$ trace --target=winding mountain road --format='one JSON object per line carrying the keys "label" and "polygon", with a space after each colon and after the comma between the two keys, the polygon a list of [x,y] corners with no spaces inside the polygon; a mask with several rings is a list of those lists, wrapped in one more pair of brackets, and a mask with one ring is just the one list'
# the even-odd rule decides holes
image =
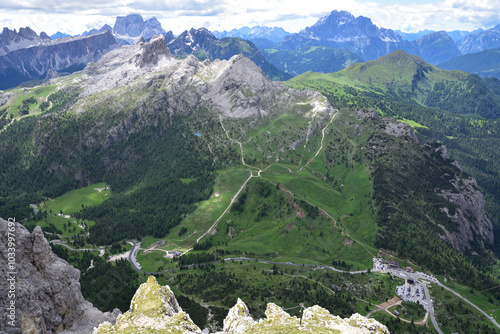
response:
{"label": "winding mountain road", "polygon": [[[196,241],[197,243],[214,229],[223,217],[230,209],[243,189],[253,177],[261,177],[261,173],[265,171],[272,166],[276,165],[287,169],[291,173],[298,173],[310,164],[318,155],[322,149],[326,130],[338,114],[338,110],[335,109],[328,123],[322,130],[322,135],[320,147],[312,158],[303,166],[294,172],[288,167],[278,164],[269,164],[266,168],[262,169],[249,165],[245,162],[242,143],[231,138],[222,121],[222,117],[220,116],[220,123],[228,139],[238,144],[240,148],[241,156],[241,161],[243,165],[256,171],[257,175],[253,175],[253,171],[249,170],[250,175],[240,187],[237,192],[232,198],[228,206],[225,210],[206,232],[199,237]],[[367,270],[355,271],[344,271],[331,266],[307,264],[298,264],[290,262],[279,262],[248,258],[249,257],[238,257],[236,258],[226,258],[223,262],[234,261],[249,261],[273,265],[284,265],[298,267],[303,267],[324,269],[342,273],[359,274],[368,272]],[[135,270],[142,273],[156,275],[180,270],[180,268],[176,268],[155,272],[145,272],[137,261],[136,255],[141,243],[136,243],[129,255],[129,261]],[[424,290],[428,301],[424,323],[430,318],[436,330],[439,334],[443,334],[436,320],[430,294],[428,288],[424,285]],[[437,279],[434,283],[441,286],[469,304],[489,319],[496,327],[500,328],[499,324],[485,312],[468,300],[456,292],[440,283]],[[366,246],[362,243],[353,239],[349,234],[345,232],[345,228],[337,226],[337,221],[332,216],[322,209],[320,209],[322,213],[329,217],[334,223],[336,228],[341,229],[341,233],[346,236],[362,245],[368,253],[375,257]],[[388,270],[391,274],[406,279],[410,278],[419,279],[429,279],[424,277],[420,277],[416,274],[405,273],[401,270]],[[221,261],[212,262],[188,265],[186,268],[191,268],[202,265],[220,263]],[[281,189],[294,197],[297,197],[287,189]]]}

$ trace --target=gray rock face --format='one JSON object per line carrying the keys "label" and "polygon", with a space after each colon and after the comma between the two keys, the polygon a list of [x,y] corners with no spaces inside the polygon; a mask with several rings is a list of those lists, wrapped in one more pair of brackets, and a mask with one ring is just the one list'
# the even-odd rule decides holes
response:
{"label": "gray rock face", "polygon": [[31,47],[14,51],[0,57],[0,89],[13,87],[25,81],[32,80],[43,79],[49,70],[68,72],[72,72],[83,69],[90,62],[94,62],[101,58],[101,56],[119,45],[109,31],[100,34],[82,37],[69,37],[47,42]]}
{"label": "gray rock face", "polygon": [[322,18],[314,25],[306,28],[298,33],[285,37],[277,47],[279,49],[291,50],[309,46],[325,46],[346,49],[356,53],[364,59],[369,60],[375,59],[394,51],[398,49],[402,49],[414,54],[416,53],[415,46],[409,42],[402,39],[402,37],[394,31],[389,29],[379,28],[368,18],[360,16],[356,18],[348,12],[334,10],[329,15]]}
{"label": "gray rock face", "polygon": [[158,64],[159,57],[163,55],[167,57],[171,55],[170,51],[166,45],[164,36],[161,35],[157,35],[150,40],[150,42],[144,43],[142,49],[142,53],[137,55],[136,56],[136,63],[139,67],[143,67],[147,64],[151,64],[154,65]]}
{"label": "gray rock face", "polygon": [[118,16],[113,29],[113,33],[121,35],[127,35],[133,37],[139,37],[141,33],[144,23],[142,16],[138,14],[132,14],[125,16]]}
{"label": "gray rock face", "polygon": [[491,246],[494,242],[493,225],[487,216],[484,207],[484,197],[478,188],[476,180],[471,177],[466,178],[456,178],[450,181],[455,188],[455,192],[441,190],[438,194],[450,202],[459,206],[452,215],[446,207],[442,209],[448,216],[458,229],[458,232],[450,232],[442,227],[445,232],[444,238],[451,242],[454,247],[463,254],[470,242],[477,239],[486,246]]}
{"label": "gray rock face", "polygon": [[481,31],[471,34],[467,36],[460,42],[459,49],[462,54],[466,54],[475,52],[479,52],[488,49],[500,48],[500,28],[498,24],[497,26],[491,29],[485,31]]}
{"label": "gray rock face", "polygon": [[438,31],[418,38],[415,43],[418,47],[421,57],[431,64],[437,64],[449,59],[462,55],[453,39],[444,31]]}
{"label": "gray rock face", "polygon": [[144,21],[141,15],[137,14],[133,14],[125,16],[117,16],[115,24],[113,28],[113,33],[117,39],[125,41],[130,44],[132,43],[141,37],[147,40],[151,39],[154,35],[165,35],[166,31],[162,27],[160,22],[154,17],[148,20]]}
{"label": "gray rock face", "polygon": [[383,131],[386,133],[395,137],[401,137],[405,136],[409,137],[414,141],[417,143],[419,142],[417,137],[413,129],[410,125],[392,120],[387,118],[382,119],[384,126]]}
{"label": "gray rock face", "polygon": [[[15,266],[13,270],[6,265],[0,266],[0,289],[2,297],[2,304],[1,313],[2,319],[7,319],[7,311],[4,304],[11,301],[4,297],[11,286],[4,277],[15,277],[15,301],[16,311],[15,326],[11,326],[3,320],[0,323],[0,333],[21,333],[25,334],[56,333],[66,330],[70,333],[86,333],[91,332],[93,327],[104,321],[114,321],[119,312],[117,309],[114,314],[100,312],[84,299],[81,293],[79,281],[80,272],[65,261],[57,257],[52,251],[40,228],[36,227],[31,235],[20,223],[14,223],[15,245]],[[8,221],[0,218],[0,263],[7,264],[9,253],[8,246]],[[7,274],[12,271],[16,274]]]}
{"label": "gray rock face", "polygon": [[[108,89],[128,86],[131,89],[139,89],[134,85],[145,86],[161,77],[163,82],[159,83],[164,89],[170,106],[176,106],[169,109],[170,113],[183,113],[192,112],[202,103],[225,116],[237,118],[252,117],[261,118],[270,114],[292,109],[306,109],[303,104],[308,104],[312,110],[310,114],[322,114],[329,115],[333,110],[325,97],[316,92],[292,90],[280,82],[272,82],[253,61],[241,55],[237,55],[228,60],[200,61],[191,55],[180,61],[173,58],[167,51],[163,36],[157,36],[149,42],[120,47],[107,54],[98,62],[88,65],[84,71],[89,74],[88,81],[84,86],[81,97],[89,96]],[[77,113],[84,112],[84,109],[77,109]]]}
{"label": "gray rock face", "polygon": [[37,45],[44,41],[50,40],[52,39],[43,32],[38,37],[37,33],[27,26],[26,28],[20,28],[19,32],[16,32],[16,30],[9,30],[8,28],[4,28],[2,34],[0,34],[0,56],[4,55],[10,52],[15,50],[29,47],[35,45]]}

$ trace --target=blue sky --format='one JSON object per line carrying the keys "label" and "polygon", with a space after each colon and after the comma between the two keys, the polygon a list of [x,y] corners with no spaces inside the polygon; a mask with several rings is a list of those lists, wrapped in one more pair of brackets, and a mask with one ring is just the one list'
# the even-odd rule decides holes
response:
{"label": "blue sky", "polygon": [[371,18],[377,26],[411,32],[427,29],[438,30],[473,30],[479,28],[489,28],[500,23],[500,0],[444,0],[440,1],[418,0],[254,0],[112,0],[105,2],[98,0],[88,0],[84,2],[75,0],[0,0],[0,24],[12,29],[29,26],[37,32],[46,31],[49,35],[59,31],[72,34],[79,34],[92,28],[98,28],[105,24],[113,25],[117,16],[138,13],[145,18],[156,17],[162,24],[165,30],[171,30],[176,34],[190,28],[206,27],[210,30],[228,30],[239,27],[256,25],[279,26],[290,32],[296,32],[315,23],[319,19],[333,10],[346,10],[357,16],[362,15]]}

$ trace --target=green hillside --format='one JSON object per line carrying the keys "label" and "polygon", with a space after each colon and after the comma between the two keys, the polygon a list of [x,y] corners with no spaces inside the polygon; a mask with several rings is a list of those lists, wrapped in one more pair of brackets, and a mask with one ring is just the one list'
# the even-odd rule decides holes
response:
{"label": "green hillside", "polygon": [[355,88],[361,91],[366,96],[403,101],[413,101],[422,106],[433,107],[459,114],[477,114],[487,118],[494,119],[500,117],[500,80],[490,80],[486,81],[474,75],[459,71],[445,71],[427,63],[417,56],[407,54],[403,50],[399,50],[375,60],[364,63],[356,63],[339,72],[322,75],[315,73],[305,73],[299,78],[291,80],[291,86],[295,82],[309,81],[317,84],[321,81],[327,81],[331,87],[344,86]]}
{"label": "green hillside", "polygon": [[[341,270],[371,269],[376,256],[449,278],[482,293],[477,298],[487,310],[500,306],[500,290],[490,288],[498,285],[498,259],[488,237],[467,228],[480,220],[449,196],[479,196],[469,174],[477,177],[498,232],[499,203],[498,182],[498,121],[471,114],[467,104],[475,97],[482,114],[494,117],[496,84],[462,72],[440,70],[400,51],[375,61],[353,65],[335,74],[306,73],[285,83],[270,82],[253,63],[241,57],[229,62],[206,63],[168,59],[164,72],[152,72],[163,65],[145,66],[137,79],[126,78],[120,71],[86,73],[83,77],[71,76],[61,79],[59,89],[47,98],[53,104],[42,114],[22,118],[0,131],[0,216],[26,219],[26,224],[45,225],[29,204],[70,213],[75,219],[96,222],[77,243],[109,246],[108,252],[123,249],[125,240],[143,241],[137,257],[144,271],[182,270],[158,275],[181,292],[187,308],[203,307],[216,316],[232,304],[237,296],[251,300],[254,315],[262,312],[268,300],[290,308],[301,302],[318,303],[336,314],[368,313],[391,296],[399,279],[378,273],[350,274],[303,267],[283,267],[282,263],[333,265]],[[72,256],[59,248],[59,254],[79,264],[86,290],[102,308],[111,309],[110,300],[122,305],[139,280],[127,263],[110,264],[102,259],[97,262],[101,274],[94,276],[87,270],[91,256]],[[281,263],[273,265],[240,261],[220,263],[220,259],[244,256]],[[448,158],[437,141],[447,143],[453,157],[458,157],[465,171]],[[94,195],[96,182],[113,190],[107,197]],[[466,213],[459,227],[452,219],[461,207]],[[109,284],[109,297],[98,299],[98,292]],[[219,261],[191,271],[188,265]],[[394,117],[416,127],[419,143],[409,125],[401,124]],[[185,253],[179,259],[165,256],[174,251]],[[128,281],[122,290],[115,288],[121,284],[120,272]],[[483,208],[477,200],[474,208],[480,217]],[[480,100],[473,94],[484,89],[486,93]],[[123,58],[125,70],[133,66],[127,58]],[[463,322],[457,321],[447,329],[449,333]],[[230,48],[221,46],[217,52],[224,55]],[[102,71],[108,69],[99,62],[93,66]],[[113,63],[121,60],[117,49]],[[431,102],[444,108],[429,108]],[[322,95],[303,89],[319,90]],[[113,277],[113,266],[120,270]],[[209,316],[200,317],[203,325]]]}
{"label": "green hillside", "polygon": [[[498,176],[500,169],[500,155],[497,148],[500,144],[500,122],[494,117],[498,112],[496,101],[499,81],[493,78],[486,80],[463,72],[441,70],[424,62],[417,57],[408,55],[400,51],[364,64],[354,64],[341,72],[328,74],[306,73],[287,82],[290,87],[315,89],[326,95],[334,103],[348,107],[368,107],[378,111],[381,115],[394,117],[412,125],[421,142],[439,142],[445,144],[448,148],[451,158],[457,159],[462,167],[477,179],[481,188],[485,193],[488,213],[496,227],[496,237],[500,236],[500,180]],[[474,103],[477,113],[462,115],[468,109],[468,103]],[[412,82],[418,72],[422,74],[412,90]],[[478,108],[493,106],[488,113]],[[450,87],[461,93],[456,96]],[[432,107],[430,101],[440,101]],[[484,93],[478,97],[477,92]],[[485,118],[480,115],[494,118]],[[432,90],[425,88],[434,87]]]}

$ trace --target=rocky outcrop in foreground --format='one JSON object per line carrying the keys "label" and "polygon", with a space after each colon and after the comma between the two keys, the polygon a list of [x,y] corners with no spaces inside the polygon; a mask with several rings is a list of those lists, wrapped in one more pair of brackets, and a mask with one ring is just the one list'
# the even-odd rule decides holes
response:
{"label": "rocky outcrop in foreground", "polygon": [[[113,322],[119,312],[117,308],[113,314],[103,313],[82,297],[79,281],[80,272],[53,253],[39,226],[31,233],[19,223],[9,226],[9,222],[0,218],[0,264],[0,297],[1,310],[0,333],[19,333],[28,334],[51,333],[88,333],[101,322],[108,321]],[[15,310],[11,311],[7,309],[7,304],[11,305],[14,300]],[[12,259],[11,248],[15,248],[15,259]],[[9,241],[15,243],[15,247],[9,246]],[[6,319],[13,320],[13,323],[7,323]]]}
{"label": "rocky outcrop in foreground", "polygon": [[102,323],[98,328],[94,330],[94,334],[131,333],[201,333],[200,329],[193,323],[188,314],[183,311],[179,305],[171,289],[167,286],[160,286],[154,277],[150,276],[147,282],[141,285],[133,297],[129,311],[118,317],[115,326],[108,322]]}
{"label": "rocky outcrop in foreground", "polygon": [[293,333],[297,332],[320,333],[350,333],[354,334],[359,333],[389,333],[386,326],[373,319],[369,319],[358,314],[354,314],[349,318],[343,319],[338,316],[332,315],[325,309],[317,305],[307,308],[303,312],[302,324],[299,318],[291,316],[280,307],[273,303],[268,303],[265,313],[267,318],[256,321],[251,318],[249,311],[244,302],[239,299],[237,303],[229,312],[224,322],[224,333],[236,334],[243,333]]}
{"label": "rocky outcrop in foreground", "polygon": [[[358,314],[354,314],[350,318],[346,319],[331,315],[328,311],[318,306],[309,307],[304,310],[302,322],[296,317],[292,317],[278,306],[272,303],[267,304],[266,319],[255,320],[251,317],[248,309],[244,302],[239,299],[237,303],[229,312],[224,322],[223,333],[237,334],[242,333],[293,333],[297,332],[322,333],[390,333],[386,327],[375,320],[366,318]],[[160,287],[154,277],[150,276],[147,282],[141,285],[133,298],[130,310],[124,314],[118,317],[116,324],[104,323],[95,330],[93,334],[146,333],[201,333],[200,329],[194,324],[187,313],[180,308],[174,295],[168,286]]]}

